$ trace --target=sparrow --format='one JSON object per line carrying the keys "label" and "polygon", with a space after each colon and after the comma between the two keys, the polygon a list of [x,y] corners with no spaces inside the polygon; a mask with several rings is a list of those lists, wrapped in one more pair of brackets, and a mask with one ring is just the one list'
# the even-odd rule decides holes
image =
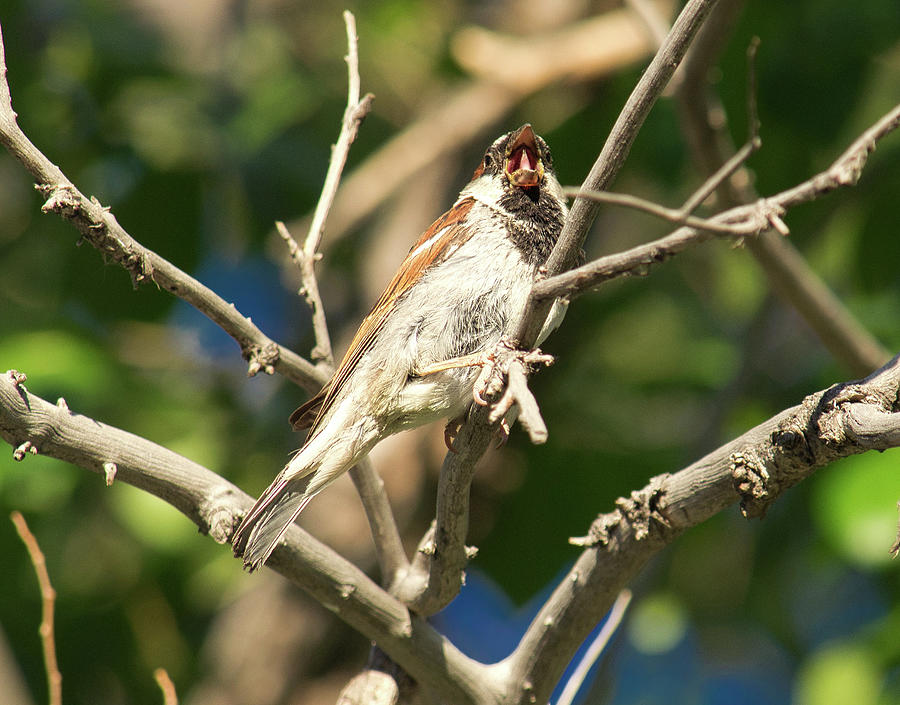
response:
{"label": "sparrow", "polygon": [[[413,245],[387,287],[358,330],[335,373],[321,391],[295,411],[289,419],[295,429],[309,428],[307,439],[250,510],[233,537],[233,551],[251,572],[265,563],[289,527],[312,498],[360,460],[377,443],[387,436],[441,419],[459,419],[472,401],[475,383],[485,359],[505,335],[511,335],[537,275],[559,237],[568,210],[553,168],[550,151],[544,140],[527,124],[500,137],[487,149],[469,184],[462,190],[453,206],[430,226]],[[545,322],[540,341],[560,323],[566,304],[557,301]]]}

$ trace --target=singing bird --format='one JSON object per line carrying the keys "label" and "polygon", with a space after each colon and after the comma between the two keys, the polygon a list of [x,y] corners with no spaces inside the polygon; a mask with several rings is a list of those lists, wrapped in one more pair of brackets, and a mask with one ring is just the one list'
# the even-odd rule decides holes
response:
{"label": "singing bird", "polygon": [[[527,124],[498,138],[487,150],[469,182],[451,208],[439,218],[416,241],[370,313],[362,323],[334,375],[319,393],[295,411],[290,420],[295,429],[309,428],[307,439],[247,514],[233,538],[233,551],[251,571],[265,563],[286,531],[311,499],[363,457],[374,445],[387,436],[440,419],[460,418],[470,404],[480,365],[505,335],[511,335],[536,277],[558,238],[568,211],[546,142]],[[566,306],[557,301],[540,336],[541,340],[560,322]]]}

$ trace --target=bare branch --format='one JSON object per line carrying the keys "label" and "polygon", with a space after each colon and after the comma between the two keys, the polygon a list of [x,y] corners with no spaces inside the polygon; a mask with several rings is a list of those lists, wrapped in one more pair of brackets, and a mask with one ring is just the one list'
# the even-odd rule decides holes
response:
{"label": "bare branch", "polygon": [[312,312],[316,344],[311,356],[314,361],[324,361],[330,369],[334,363],[331,344],[314,270],[314,265],[319,256],[317,252],[324,230],[326,220],[335,198],[350,148],[358,133],[358,129],[370,109],[374,95],[368,94],[360,100],[360,79],[358,63],[358,42],[354,15],[346,10],[343,16],[345,21],[348,45],[348,53],[346,59],[348,66],[348,99],[338,139],[332,149],[332,153],[321,194],[316,206],[307,236],[301,250],[294,242],[283,223],[276,223],[279,233],[288,244],[293,258],[300,268],[303,285],[302,292]]}
{"label": "bare branch", "polygon": [[361,499],[372,534],[377,559],[382,575],[382,584],[393,594],[392,587],[407,571],[409,564],[396,521],[382,479],[375,469],[370,458],[367,456],[348,471]]}
{"label": "bare branch", "polygon": [[332,155],[320,198],[317,204],[303,250],[308,258],[312,258],[319,246],[327,217],[333,203],[351,145],[356,138],[360,124],[368,113],[374,96],[369,93],[360,100],[360,78],[358,64],[357,34],[354,15],[346,10],[344,14],[348,44],[347,60],[349,77],[348,86],[348,100],[338,141],[332,148]]}
{"label": "bare branch", "polygon": [[[717,0],[689,0],[677,18],[665,40],[631,94],[605,142],[600,154],[582,186],[584,190],[603,190],[615,177],[623,164],[644,121],[686,52],[693,38]],[[559,239],[546,264],[547,274],[552,277],[569,269],[577,259],[589,228],[597,214],[599,205],[580,198],[573,205]],[[515,336],[524,349],[533,345],[549,312],[551,302],[532,297]]]}
{"label": "bare branch", "polygon": [[[435,522],[421,542],[406,577],[397,587],[395,594],[419,614],[432,615],[444,608],[458,593],[464,579],[463,570],[472,552],[464,545],[468,529],[469,507],[469,494],[476,464],[493,437],[493,428],[487,423],[488,407],[473,405],[469,422],[463,425],[454,443],[454,451],[447,454],[442,465],[438,483]],[[471,422],[472,417],[480,418],[478,422]]]}
{"label": "bare branch", "polygon": [[15,511],[11,513],[11,519],[28,552],[38,580],[42,603],[42,617],[39,629],[44,657],[50,705],[62,705],[62,675],[59,670],[56,652],[54,626],[54,609],[56,592],[52,586],[46,564],[45,558],[35,537],[30,530],[21,512]]}
{"label": "bare branch", "polygon": [[[358,63],[358,41],[354,16],[350,11],[344,11],[348,45],[348,99],[338,140],[333,149],[321,195],[316,207],[312,223],[302,248],[296,242],[282,221],[276,222],[276,228],[288,247],[291,258],[297,264],[301,274],[302,286],[301,292],[311,310],[316,343],[311,355],[313,360],[319,361],[319,369],[329,376],[334,372],[334,361],[329,331],[315,273],[315,263],[321,256],[317,252],[331,206],[334,200],[351,145],[355,140],[362,121],[370,109],[373,96],[369,93],[360,100],[360,79]],[[361,498],[372,532],[377,557],[385,585],[390,586],[409,566],[393,513],[381,480],[369,459],[365,458],[349,472]]]}
{"label": "bare branch", "polygon": [[[692,246],[710,239],[714,232],[734,237],[755,236],[773,227],[783,226],[780,217],[785,209],[828,193],[839,187],[856,183],[869,153],[874,149],[875,143],[900,125],[900,105],[898,105],[856,140],[829,168],[797,186],[750,205],[736,207],[699,222],[703,229],[683,228],[653,242],[616,254],[600,258],[578,268],[536,283],[532,295],[538,299],[549,300],[562,296],[571,297],[581,294],[605,281],[627,275],[644,275],[652,265],[659,263]],[[614,199],[604,197],[604,201],[633,206],[633,202],[620,199],[618,194]],[[593,198],[593,194],[587,192],[584,197]],[[651,211],[642,204],[641,209]]]}
{"label": "bare branch", "polygon": [[302,285],[299,292],[304,298],[311,312],[315,344],[310,356],[325,373],[330,375],[333,371],[334,360],[328,327],[314,269],[314,263],[321,256],[315,253],[310,257],[298,244],[282,221],[276,221],[276,230],[287,245],[291,259],[296,264],[301,276]]}
{"label": "bare branch", "polygon": [[42,212],[53,212],[73,224],[85,240],[128,271],[135,286],[142,282],[151,281],[189,303],[228,333],[239,344],[243,358],[248,361],[248,374],[252,376],[261,371],[270,374],[277,371],[295,383],[311,391],[317,391],[327,379],[310,362],[271,340],[231,304],[226,302],[214,292],[159,255],[143,246],[128,234],[109,210],[96,200],[85,197],[49,159],[33,145],[17,124],[6,76],[7,71],[0,32],[0,142],[34,178],[37,188],[46,199]]}
{"label": "bare branch", "polygon": [[417,684],[403,671],[377,646],[373,646],[365,669],[351,680],[342,690],[337,701],[337,705],[405,705],[414,701],[411,696],[417,691]]}
{"label": "bare branch", "polygon": [[[819,468],[845,456],[897,446],[900,412],[893,408],[900,390],[900,354],[865,380],[838,385],[809,396],[801,404],[784,411],[679,472],[653,478],[645,488],[617,501],[617,509],[595,519],[588,535],[572,542],[586,548],[534,619],[513,654],[496,667],[509,673],[510,683],[534,683],[531,702],[543,702],[577,647],[610,607],[623,587],[654,554],[685,531],[739,500],[746,516],[761,516],[776,498]],[[879,417],[883,434],[860,433],[859,419],[869,414]],[[513,703],[530,702],[524,695]]]}
{"label": "bare branch", "polygon": [[[857,320],[814,271],[791,243],[773,233],[766,233],[747,242],[748,249],[759,262],[774,289],[783,300],[791,304],[807,322],[835,358],[843,362],[855,374],[864,374],[883,363],[889,353]],[[676,94],[683,127],[695,159],[704,173],[713,173],[734,149],[728,131],[725,111],[717,97],[710,90],[706,75],[720,53],[745,0],[722,0],[699,36],[685,63],[685,78]],[[729,207],[750,203],[757,199],[746,174],[738,174],[736,178],[724,183],[719,192],[722,206]]]}
{"label": "bare branch", "polygon": [[569,187],[562,189],[567,196],[586,198],[595,202],[626,207],[641,211],[681,225],[716,233],[730,235],[739,235],[750,234],[733,225],[718,223],[714,219],[694,217],[692,213],[762,145],[754,122],[748,142],[699,187],[679,209],[668,208],[647,200],[631,195]]}
{"label": "bare branch", "polygon": [[[331,371],[331,351],[324,316],[312,266],[317,239],[312,232],[305,243],[313,252],[303,260],[309,263],[306,287],[314,301],[314,325],[328,365],[318,368],[289,349],[279,345],[263,334],[253,323],[215,293],[158,255],[139,244],[118,224],[113,214],[93,199],[87,200],[56,166],[33,146],[17,125],[10,101],[2,39],[0,33],[0,140],[35,178],[41,191],[49,197],[43,210],[56,212],[73,223],[90,243],[127,269],[136,283],[149,279],[193,305],[221,327],[241,345],[242,354],[250,363],[248,371],[251,375],[261,370],[270,373],[277,371],[309,391],[317,391],[327,381]],[[380,481],[369,462],[351,474],[361,492],[368,518],[372,521],[375,540],[382,543],[375,548],[389,582],[407,563],[398,532]],[[348,37],[353,39],[348,60],[356,103],[348,107],[336,152],[344,156],[332,160],[325,192],[336,187],[347,152],[371,100],[368,95],[359,102],[358,72],[352,15],[347,13]],[[108,484],[117,476],[117,465],[103,461]],[[17,447],[17,457],[33,451],[31,441],[26,440]],[[321,201],[322,218],[327,214],[332,194]]]}
{"label": "bare branch", "polygon": [[513,405],[518,406],[518,420],[529,436],[532,443],[537,444],[545,443],[548,436],[547,427],[541,415],[539,407],[527,384],[526,370],[520,361],[516,360],[510,364],[507,375],[507,386],[503,396],[492,411],[489,417],[489,423],[495,423],[506,415]]}
{"label": "bare branch", "polygon": [[[28,392],[24,385],[15,383],[9,374],[0,377],[0,437],[14,447],[28,437],[41,454],[70,462],[103,476],[103,463],[116,462],[118,480],[153,494],[175,507],[221,544],[228,541],[239,517],[252,506],[252,498],[208,469],[145,439],[62,408]],[[441,695],[446,701],[461,704],[496,701],[498,681],[480,664],[468,658],[433,629],[425,620],[410,613],[406,606],[377,585],[357,567],[294,524],[267,565],[309,593],[316,600],[383,649],[415,679]]]}

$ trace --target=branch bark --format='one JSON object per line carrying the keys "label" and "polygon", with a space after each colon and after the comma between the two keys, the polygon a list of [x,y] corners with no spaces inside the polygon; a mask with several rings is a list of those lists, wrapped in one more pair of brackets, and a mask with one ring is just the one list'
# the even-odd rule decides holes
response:
{"label": "branch bark", "polygon": [[800,405],[787,409],[679,472],[655,477],[642,489],[618,500],[616,509],[595,519],[587,536],[571,541],[586,548],[534,619],[513,654],[492,668],[509,673],[509,684],[531,684],[516,689],[509,703],[545,702],[572,654],[612,605],[620,591],[654,554],[670,543],[684,531],[739,501],[746,517],[762,516],[769,505],[782,493],[823,466],[848,455],[897,447],[900,428],[900,354],[865,380],[837,385],[806,398]]}
{"label": "branch bark", "polygon": [[119,224],[111,212],[95,199],[85,197],[55,164],[33,145],[18,125],[11,103],[2,33],[0,28],[0,142],[34,178],[36,187],[45,199],[42,212],[56,214],[73,224],[87,242],[128,271],[135,287],[142,282],[151,281],[189,303],[228,333],[239,345],[243,358],[248,361],[248,375],[252,376],[261,371],[271,374],[276,371],[307,390],[316,392],[327,379],[312,363],[270,339],[245,316],[207,287],[159,255],[140,244]]}
{"label": "branch bark", "polygon": [[[419,682],[452,702],[521,704],[545,701],[576,648],[611,605],[620,590],[653,554],[688,529],[739,500],[746,516],[762,516],[769,505],[788,488],[837,458],[870,450],[883,450],[900,445],[900,355],[865,380],[838,385],[815,394],[677,473],[654,478],[645,488],[617,502],[617,510],[599,516],[586,536],[572,541],[585,550],[529,627],[515,652],[502,662],[487,667],[468,658],[354,566],[295,525],[273,555],[270,565],[378,645]],[[118,478],[168,501],[219,542],[227,542],[239,513],[249,507],[252,499],[213,472],[151,442],[30,395],[21,376],[7,373],[0,378],[0,436],[15,449],[26,440],[40,453],[65,460],[105,476],[104,464],[115,463]]]}
{"label": "branch bark", "polygon": [[[647,274],[650,267],[666,260],[692,246],[719,236],[736,238],[754,237],[776,226],[784,212],[791,207],[813,200],[838,188],[857,184],[867,159],[879,140],[900,126],[900,105],[897,105],[855,140],[829,168],[798,185],[770,197],[761,199],[749,205],[738,206],[707,219],[702,219],[699,225],[705,229],[683,227],[660,239],[623,252],[597,259],[580,267],[536,283],[532,295],[539,300],[551,300],[557,297],[573,298],[606,281],[622,276]],[[603,197],[603,202],[615,202],[619,205],[633,206],[633,201]],[[579,192],[582,198],[594,198],[593,192]],[[885,351],[881,361],[889,355]]]}
{"label": "branch bark", "polygon": [[[845,364],[852,374],[863,375],[878,367],[889,357],[889,353],[861,324],[812,269],[794,245],[773,233],[766,233],[747,242],[748,248],[761,266],[778,296],[797,310],[835,358]],[[719,55],[744,4],[744,0],[723,0],[712,15],[710,23],[704,28],[686,60],[684,78],[675,94],[684,131],[695,160],[703,173],[713,173],[734,150],[727,128],[726,114],[721,102],[709,87],[708,72]],[[718,192],[722,205],[728,207],[751,203],[757,198],[746,175],[723,184]]]}
{"label": "branch bark", "polygon": [[[41,454],[63,460],[105,476],[104,463],[116,463],[116,479],[148,492],[174,506],[219,543],[228,542],[240,516],[252,506],[253,500],[241,490],[208,469],[150,441],[49,402],[28,392],[22,375],[6,374],[0,376],[0,436],[15,449],[26,440]],[[362,634],[375,642],[414,678],[453,703],[497,703],[497,685],[482,665],[464,655],[422,619],[414,614],[351,563],[294,524],[268,564]]]}

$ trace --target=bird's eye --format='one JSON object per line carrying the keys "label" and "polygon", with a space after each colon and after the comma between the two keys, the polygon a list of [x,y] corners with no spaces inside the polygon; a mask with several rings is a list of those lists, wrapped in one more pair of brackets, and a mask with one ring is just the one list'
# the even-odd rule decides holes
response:
{"label": "bird's eye", "polygon": [[483,161],[484,166],[485,168],[489,168],[492,164],[493,163],[493,159],[491,155],[489,154],[485,154]]}

